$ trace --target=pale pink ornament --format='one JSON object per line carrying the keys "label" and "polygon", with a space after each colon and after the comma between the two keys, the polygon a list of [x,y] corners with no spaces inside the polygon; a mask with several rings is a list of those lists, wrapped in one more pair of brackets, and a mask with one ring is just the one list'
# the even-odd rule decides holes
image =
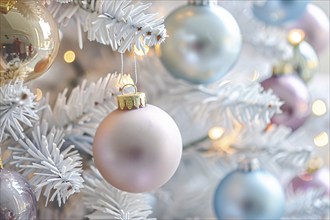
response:
{"label": "pale pink ornament", "polygon": [[328,48],[329,42],[329,19],[325,12],[319,7],[313,4],[308,4],[305,12],[301,18],[291,23],[289,23],[285,26],[288,30],[293,29],[301,29],[305,32],[306,38],[305,36],[307,42],[310,43],[317,53],[320,54]]}
{"label": "pale pink ornament", "polygon": [[101,174],[110,184],[119,189],[125,191],[135,193],[151,191],[160,187],[170,179],[177,169],[179,165],[182,153],[182,141],[180,132],[175,122],[166,112],[155,106],[151,105],[145,105],[145,97],[144,93],[132,93],[118,96],[118,109],[110,113],[102,122],[96,132],[94,140],[93,149],[94,162]]}

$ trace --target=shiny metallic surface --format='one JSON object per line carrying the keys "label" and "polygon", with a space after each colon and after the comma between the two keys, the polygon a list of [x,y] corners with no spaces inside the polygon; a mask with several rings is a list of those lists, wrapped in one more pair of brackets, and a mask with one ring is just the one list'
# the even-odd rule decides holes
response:
{"label": "shiny metallic surface", "polygon": [[33,190],[30,185],[27,181],[23,176],[16,172],[4,169],[0,169],[0,220],[13,220],[11,219],[19,220],[31,220],[36,219],[37,209],[37,204],[35,196]]}
{"label": "shiny metallic surface", "polygon": [[235,170],[225,177],[221,182],[217,188],[214,199],[214,204],[215,212],[219,220],[220,219],[280,219],[284,212],[285,202],[285,196],[282,187],[276,178],[266,171],[260,170],[249,172],[243,172],[239,170]]}
{"label": "shiny metallic surface", "polygon": [[210,83],[215,81],[227,74],[237,59],[240,53],[242,42],[241,34],[237,23],[232,15],[224,9],[218,6],[202,6],[188,5],[179,8],[170,14],[165,20],[165,24],[169,36],[160,48],[160,59],[165,67],[174,77],[183,79],[191,83],[199,84]]}
{"label": "shiny metallic surface", "polygon": [[38,77],[48,70],[55,58],[59,47],[59,36],[56,24],[53,18],[44,6],[40,5],[40,15],[35,15],[25,16],[15,8],[11,9],[7,14],[0,14],[1,27],[0,32],[0,85],[12,80],[19,78],[28,81]]}

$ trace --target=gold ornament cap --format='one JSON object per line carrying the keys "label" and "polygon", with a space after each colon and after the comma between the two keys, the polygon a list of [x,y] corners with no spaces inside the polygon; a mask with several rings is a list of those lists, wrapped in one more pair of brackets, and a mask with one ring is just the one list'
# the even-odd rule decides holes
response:
{"label": "gold ornament cap", "polygon": [[272,67],[272,75],[279,75],[292,74],[294,72],[294,68],[293,68],[292,64],[286,61],[282,61],[284,62],[281,62],[277,64]]}
{"label": "gold ornament cap", "polygon": [[[133,84],[125,84],[121,89],[122,94],[117,96],[117,101],[118,109],[121,110],[132,110],[142,108],[146,106],[146,97],[145,93],[141,92],[137,92],[137,89],[135,85]],[[130,86],[134,87],[134,93],[128,93],[124,94],[124,88]]]}
{"label": "gold ornament cap", "polygon": [[0,13],[6,14],[13,8],[16,3],[16,0],[0,0]]}

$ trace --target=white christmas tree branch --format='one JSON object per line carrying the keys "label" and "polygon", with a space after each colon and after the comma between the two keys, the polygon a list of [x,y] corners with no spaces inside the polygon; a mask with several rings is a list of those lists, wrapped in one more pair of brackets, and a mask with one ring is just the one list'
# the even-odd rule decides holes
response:
{"label": "white christmas tree branch", "polygon": [[[156,104],[163,107],[174,116],[182,112],[189,114],[194,120],[206,123],[211,121],[215,124],[218,124],[231,130],[237,122],[246,125],[257,123],[266,125],[270,122],[270,118],[276,113],[281,113],[280,107],[283,103],[270,90],[266,91],[256,82],[246,84],[225,80],[220,81],[208,86],[200,85],[192,85],[180,80],[171,78],[166,70],[160,66],[158,58],[148,57],[142,63],[142,70],[140,73],[144,80],[140,82],[142,88],[146,90],[149,100],[156,102]],[[149,74],[156,69],[158,70],[157,74]]]}
{"label": "white christmas tree branch", "polygon": [[280,107],[283,103],[270,91],[266,91],[257,83],[253,83],[248,85],[238,84],[227,81],[223,81],[217,85],[217,87],[212,89],[202,86],[196,86],[188,85],[183,83],[177,86],[172,90],[168,94],[174,104],[173,108],[179,110],[180,105],[176,105],[175,103],[184,102],[188,104],[184,108],[190,109],[197,120],[212,120],[220,124],[225,127],[231,128],[235,121],[245,125],[253,124],[255,122],[266,124],[270,122],[270,118],[276,113],[280,113]]}
{"label": "white christmas tree branch", "polygon": [[82,44],[81,29],[88,33],[88,39],[92,41],[96,41],[102,44],[110,45],[113,51],[117,51],[124,54],[126,50],[131,51],[135,46],[139,49],[144,51],[146,46],[153,46],[161,43],[165,40],[166,34],[166,30],[164,26],[164,19],[156,14],[147,14],[143,13],[152,5],[140,3],[134,4],[129,0],[93,0],[89,2],[81,0],[60,0],[57,2],[52,2],[49,6],[50,11],[60,24],[65,24],[71,18],[77,22],[79,42],[80,47],[82,48]]}
{"label": "white christmas tree branch", "polygon": [[312,146],[299,146],[291,141],[295,138],[290,129],[282,126],[278,126],[273,125],[267,129],[259,125],[253,125],[255,126],[246,127],[230,132],[212,143],[212,150],[218,151],[222,153],[225,152],[230,152],[230,154],[242,155],[246,157],[258,157],[263,162],[279,166],[282,169],[289,169],[292,171],[302,170],[306,168],[305,166],[310,158],[313,150]]}
{"label": "white christmas tree branch", "polygon": [[92,155],[92,143],[95,132],[99,124],[107,114],[116,109],[116,102],[115,97],[119,92],[120,88],[125,84],[132,84],[133,81],[129,75],[125,74],[123,75],[114,73],[116,74],[109,74],[107,77],[99,79],[96,83],[92,83],[88,85],[86,80],[81,85],[73,89],[69,97],[67,97],[67,90],[59,94],[52,112],[47,120],[54,122],[54,126],[63,129],[65,134],[64,140],[74,144],[78,148]]}
{"label": "white christmas tree branch", "polygon": [[16,81],[0,86],[0,142],[4,139],[5,135],[9,135],[13,137],[14,141],[24,137],[24,126],[32,127],[33,125],[39,118],[37,114],[38,110],[38,104],[35,100],[35,96],[32,92],[27,86],[23,85],[23,81]]}
{"label": "white christmas tree branch", "polygon": [[152,213],[150,206],[146,204],[145,199],[143,194],[134,194],[121,191],[115,188],[105,181],[96,168],[92,166],[90,171],[84,171],[85,187],[83,190],[84,195],[84,199],[86,207],[93,209],[92,213],[86,216],[90,219],[108,219],[131,220],[140,220],[151,219],[147,217]]}
{"label": "white christmas tree branch", "polygon": [[76,150],[73,150],[74,146],[73,145],[65,149],[61,149],[64,141],[63,139],[64,135],[62,130],[53,128],[49,131],[47,123],[44,121],[35,126],[32,132],[31,138],[20,139],[18,142],[20,147],[17,146],[8,148],[12,151],[13,160],[10,163],[15,165],[23,171],[23,175],[29,177],[32,175],[30,182],[35,188],[36,196],[39,200],[42,190],[44,195],[46,198],[46,206],[48,201],[52,201],[56,198],[60,207],[62,203],[65,203],[69,196],[79,191],[83,186],[83,180],[81,176],[82,170],[81,166],[82,166],[81,158]]}
{"label": "white christmas tree branch", "polygon": [[317,190],[310,190],[306,192],[299,192],[299,191],[295,194],[291,195],[288,200],[286,207],[286,215],[281,219],[300,219],[304,220],[315,219],[325,219],[330,213],[330,202],[328,196],[324,196],[324,192]]}

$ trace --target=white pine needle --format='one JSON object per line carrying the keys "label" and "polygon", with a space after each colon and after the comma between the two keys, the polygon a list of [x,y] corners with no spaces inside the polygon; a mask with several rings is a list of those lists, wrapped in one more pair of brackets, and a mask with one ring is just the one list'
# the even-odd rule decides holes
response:
{"label": "white pine needle", "polygon": [[64,139],[73,144],[78,148],[92,155],[92,144],[94,135],[99,124],[104,118],[106,116],[117,107],[115,96],[119,93],[119,89],[124,85],[133,83],[133,81],[129,75],[125,74],[123,75],[114,73],[116,74],[108,74],[107,77],[99,79],[96,83],[92,83],[88,85],[86,80],[79,86],[73,89],[69,97],[67,97],[67,90],[66,90],[58,95],[53,111],[51,120],[54,121],[54,127],[63,128],[65,135]]}
{"label": "white pine needle", "polygon": [[[85,32],[88,32],[88,39],[91,41],[96,41],[102,44],[110,45],[113,51],[117,51],[123,53],[133,50],[134,46],[141,50],[145,50],[145,46],[153,46],[161,43],[165,40],[166,34],[166,30],[164,26],[164,18],[157,18],[157,14],[147,14],[143,13],[152,5],[141,3],[133,4],[131,0],[98,0],[79,6],[82,2],[81,0],[59,0],[56,2],[52,2],[49,6],[50,11],[60,24],[64,24],[71,18],[77,22],[78,30],[78,35],[82,27]],[[78,36],[80,48],[82,46],[82,36]]]}
{"label": "white pine needle", "polygon": [[300,219],[304,220],[317,219],[325,219],[330,213],[330,201],[328,196],[324,196],[324,192],[320,190],[313,190],[313,189],[306,192],[301,191],[294,194],[289,197],[287,202],[286,209],[286,213],[283,219]]}
{"label": "white pine needle", "polygon": [[23,172],[23,175],[28,177],[32,175],[29,181],[34,186],[37,199],[39,199],[42,191],[44,196],[46,197],[46,207],[49,201],[53,201],[56,197],[59,205],[66,202],[70,195],[80,191],[83,186],[83,180],[81,176],[82,170],[81,166],[82,166],[81,158],[76,150],[73,150],[75,146],[71,146],[63,150],[61,148],[64,141],[63,139],[64,135],[62,130],[52,128],[48,133],[48,124],[44,121],[34,127],[31,138],[20,139],[18,142],[20,147],[16,146],[7,148],[12,151],[13,160],[9,163],[17,165]]}
{"label": "white pine needle", "polygon": [[0,142],[4,139],[4,135],[10,135],[15,140],[17,140],[24,137],[24,126],[32,127],[33,125],[39,118],[37,114],[38,108],[37,110],[38,104],[35,100],[35,96],[32,92],[27,86],[23,85],[23,81],[14,81],[4,85],[0,85]]}
{"label": "white pine needle", "polygon": [[90,171],[84,171],[85,187],[83,190],[85,204],[87,208],[93,209],[93,213],[86,216],[90,219],[107,219],[130,220],[140,220],[151,219],[147,217],[152,213],[151,208],[146,202],[143,194],[134,194],[121,191],[115,188],[108,183],[104,179],[96,168],[92,166]]}

